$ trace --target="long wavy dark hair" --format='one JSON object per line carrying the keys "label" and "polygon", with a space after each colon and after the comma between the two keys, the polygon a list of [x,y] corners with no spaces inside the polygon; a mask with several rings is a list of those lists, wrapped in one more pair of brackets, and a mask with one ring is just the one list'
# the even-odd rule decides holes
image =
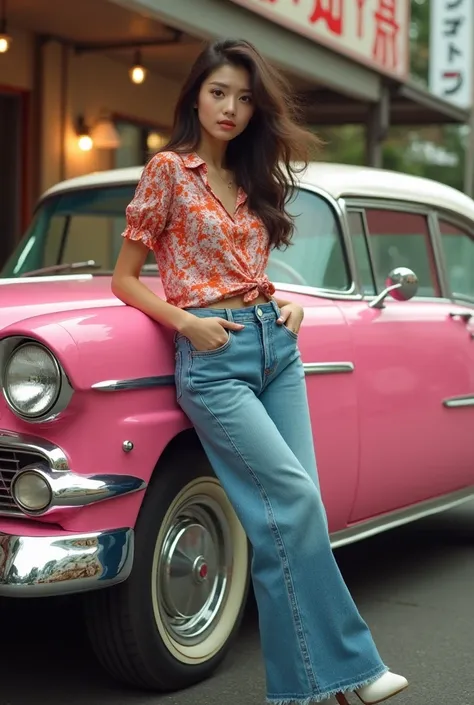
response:
{"label": "long wavy dark hair", "polygon": [[286,79],[264,59],[253,45],[244,40],[223,39],[210,44],[198,56],[182,89],[175,109],[173,130],[169,142],[159,151],[190,152],[197,148],[200,141],[201,127],[195,106],[202,84],[212,72],[225,65],[245,68],[250,76],[254,113],[246,129],[229,143],[226,154],[226,167],[233,171],[237,184],[247,192],[249,209],[260,217],[267,229],[272,247],[282,248],[290,244],[295,222],[285,208],[296,186],[296,175],[306,167],[312,148],[320,145],[318,137],[300,125],[299,112]]}

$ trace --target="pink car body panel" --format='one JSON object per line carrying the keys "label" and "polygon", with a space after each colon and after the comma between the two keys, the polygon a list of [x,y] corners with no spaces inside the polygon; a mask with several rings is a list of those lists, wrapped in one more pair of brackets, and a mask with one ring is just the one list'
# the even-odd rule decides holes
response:
{"label": "pink car body panel", "polygon": [[[41,437],[64,449],[72,469],[78,474],[99,473],[133,474],[148,482],[159,458],[170,441],[191,425],[176,403],[174,386],[166,386],[110,394],[93,389],[93,385],[104,381],[174,375],[173,333],[133,308],[124,306],[111,294],[109,277],[96,277],[87,281],[25,282],[0,287],[3,304],[0,322],[7,321],[1,336],[29,336],[48,345],[61,362],[76,392],[66,410],[57,420],[41,423]],[[334,376],[316,375],[308,377],[308,392],[319,464],[323,469],[321,482],[331,529],[336,530],[345,527],[354,499],[357,481],[358,435],[356,387],[353,375],[342,374]],[[293,295],[306,309],[306,318],[299,338],[303,361],[319,362],[352,358],[352,346],[347,325],[337,305],[331,300],[304,295]],[[28,525],[29,536],[50,521],[67,531],[82,532],[134,525],[143,499],[143,491],[86,507],[56,512],[52,518],[47,515]],[[2,400],[0,404],[0,426],[19,433],[32,433],[31,424],[18,418]],[[134,453],[124,454],[121,445],[126,438],[134,441]],[[162,295],[161,285],[155,277],[146,282]],[[5,519],[0,518],[0,531],[5,531]]]}
{"label": "pink car body panel", "polygon": [[356,373],[360,446],[360,465],[363,469],[358,480],[357,494],[350,521],[358,521],[472,485],[472,457],[465,450],[473,445],[474,409],[464,409],[457,413],[443,406],[442,400],[474,392],[474,347],[464,324],[448,315],[462,307],[445,302],[396,301],[386,300],[386,307],[380,310],[368,308],[366,302],[347,302],[340,306],[350,327]]}

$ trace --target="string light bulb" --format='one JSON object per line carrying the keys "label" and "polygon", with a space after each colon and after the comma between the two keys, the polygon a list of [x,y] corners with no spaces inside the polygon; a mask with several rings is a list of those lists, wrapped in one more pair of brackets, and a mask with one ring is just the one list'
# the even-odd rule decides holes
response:
{"label": "string light bulb", "polygon": [[9,50],[11,46],[12,40],[11,36],[7,33],[6,8],[6,0],[2,0],[1,4],[0,27],[0,53],[3,54]]}
{"label": "string light bulb", "polygon": [[89,131],[83,117],[81,115],[78,119],[76,133],[77,131],[77,143],[80,150],[86,152],[90,151],[92,148],[94,143],[89,133]]}
{"label": "string light bulb", "polygon": [[0,32],[0,53],[6,53],[10,48],[12,41],[11,37],[7,34],[3,32]]}
{"label": "string light bulb", "polygon": [[141,52],[137,51],[134,57],[134,62],[132,66],[129,71],[130,78],[133,83],[138,84],[142,84],[146,78],[147,72],[142,64],[141,57]]}

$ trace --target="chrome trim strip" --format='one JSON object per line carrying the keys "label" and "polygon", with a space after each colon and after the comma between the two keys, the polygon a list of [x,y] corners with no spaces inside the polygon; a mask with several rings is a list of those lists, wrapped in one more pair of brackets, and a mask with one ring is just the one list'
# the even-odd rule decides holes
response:
{"label": "chrome trim strip", "polygon": [[[116,497],[134,493],[146,489],[147,484],[143,479],[130,475],[97,473],[88,475],[75,473],[70,469],[68,461],[62,450],[47,441],[30,436],[0,430],[0,449],[5,448],[16,453],[31,453],[39,455],[45,459],[46,463],[39,462],[23,466],[14,477],[11,484],[11,495],[18,506],[18,511],[0,511],[0,516],[50,516],[66,508],[80,508]],[[42,510],[35,512],[29,511],[19,504],[15,498],[13,490],[17,478],[27,471],[41,475],[50,486],[51,498],[49,505]]]}
{"label": "chrome trim strip", "polygon": [[468,395],[464,395],[452,397],[447,399],[443,400],[443,405],[447,408],[454,408],[469,407],[474,406],[474,394],[470,394]]}
{"label": "chrome trim strip", "polygon": [[363,521],[331,534],[331,546],[335,549],[375,535],[427,517],[454,508],[474,499],[474,487],[470,487],[435,499],[426,500],[410,507],[398,510],[379,516],[367,521]]}
{"label": "chrome trim strip", "polygon": [[[107,380],[93,384],[90,388],[98,391],[105,392],[128,391],[143,389],[147,389],[175,385],[175,380],[174,375],[162,375],[139,378],[135,378],[120,380]],[[349,372],[354,372],[354,364],[350,362],[327,362],[322,363],[304,363],[304,367],[306,375],[317,374],[329,374]]]}
{"label": "chrome trim strip", "polygon": [[30,453],[37,454],[44,457],[52,471],[61,472],[69,472],[69,464],[66,456],[60,448],[45,440],[32,435],[20,434],[6,430],[0,429],[0,446],[19,453]]}
{"label": "chrome trim strip", "polygon": [[0,285],[17,284],[24,284],[41,282],[72,281],[83,281],[93,279],[93,274],[85,274],[83,275],[54,275],[48,276],[26,277],[22,277],[0,278]]}
{"label": "chrome trim strip", "polygon": [[349,301],[356,300],[360,300],[364,297],[358,292],[355,284],[352,285],[350,290],[347,290],[347,292],[335,290],[327,290],[305,285],[295,284],[291,284],[275,281],[274,285],[278,292],[279,291],[302,294],[325,299]]}
{"label": "chrome trim strip", "polygon": [[439,281],[441,296],[448,299],[450,289],[447,268],[442,243],[442,238],[439,226],[438,213],[433,209],[428,215],[428,225],[431,242],[434,254],[436,269]]}
{"label": "chrome trim strip", "polygon": [[98,382],[92,385],[91,388],[97,391],[106,392],[127,391],[168,386],[174,386],[175,382],[174,375],[162,375],[158,376],[154,376],[138,378],[134,378],[119,380],[109,380]]}
{"label": "chrome trim strip", "polygon": [[18,536],[0,533],[0,596],[15,597],[30,597],[60,595],[89,591],[112,586],[127,579],[132,571],[134,552],[134,531],[130,527],[100,532],[49,537],[39,536]]}
{"label": "chrome trim strip", "polygon": [[427,216],[430,211],[434,210],[435,206],[415,200],[409,202],[396,196],[392,198],[388,197],[379,197],[366,195],[360,196],[346,195],[340,198],[343,198],[348,208],[354,207],[359,209],[374,208],[381,210],[394,210],[424,215]]}
{"label": "chrome trim strip", "polygon": [[[71,472],[54,472],[45,464],[37,463],[25,466],[14,476],[11,487],[11,493],[18,507],[28,516],[39,516],[50,515],[59,509],[83,507],[120,496],[137,492],[146,489],[147,483],[140,478],[131,475],[105,474],[82,475]],[[18,479],[26,472],[41,476],[49,486],[51,499],[49,505],[40,511],[30,511],[22,506],[15,497],[14,486]]]}
{"label": "chrome trim strip", "polygon": [[349,373],[354,372],[355,368],[354,364],[351,362],[340,361],[342,362],[327,362],[303,363],[304,370],[306,375],[321,375],[332,374]]}

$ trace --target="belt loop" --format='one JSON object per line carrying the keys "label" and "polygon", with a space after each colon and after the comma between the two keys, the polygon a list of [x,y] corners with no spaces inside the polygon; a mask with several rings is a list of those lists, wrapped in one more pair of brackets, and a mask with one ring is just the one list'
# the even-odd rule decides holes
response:
{"label": "belt loop", "polygon": [[226,316],[227,320],[233,322],[233,317],[231,309],[225,309],[226,312]]}
{"label": "belt loop", "polygon": [[274,299],[270,299],[272,300],[270,302],[275,312],[277,317],[281,316],[280,315],[280,310],[278,306],[278,305]]}

